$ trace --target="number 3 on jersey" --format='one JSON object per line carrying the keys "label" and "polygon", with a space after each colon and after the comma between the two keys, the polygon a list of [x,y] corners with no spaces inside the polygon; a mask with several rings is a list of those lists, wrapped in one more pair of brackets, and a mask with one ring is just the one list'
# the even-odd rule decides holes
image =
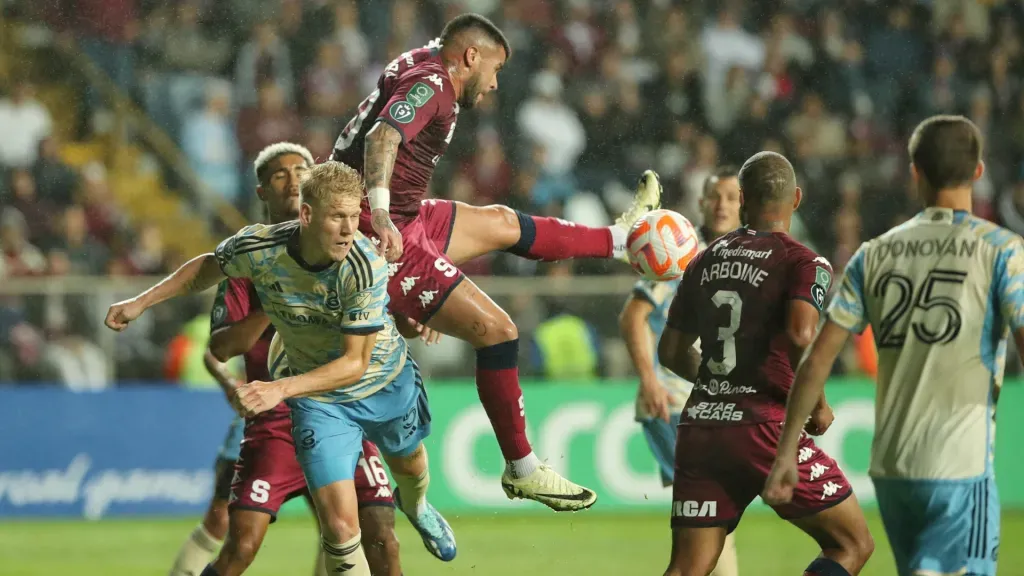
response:
{"label": "number 3 on jersey", "polygon": [[728,290],[718,290],[712,298],[712,303],[718,308],[728,307],[729,313],[728,325],[718,329],[718,340],[722,345],[722,360],[709,360],[708,369],[717,376],[727,376],[736,366],[737,360],[736,356],[735,333],[739,330],[742,313],[742,299],[736,291]]}

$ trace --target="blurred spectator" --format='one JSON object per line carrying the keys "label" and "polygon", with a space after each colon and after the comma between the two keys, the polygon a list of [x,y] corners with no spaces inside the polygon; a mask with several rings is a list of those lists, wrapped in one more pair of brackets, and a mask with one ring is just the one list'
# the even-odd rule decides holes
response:
{"label": "blurred spectator", "polygon": [[[318,46],[316,59],[306,74],[304,84],[306,105],[310,114],[318,118],[333,119],[340,119],[353,103],[358,102],[351,97],[359,93],[356,79],[349,75],[345,66],[343,49],[341,44],[330,42],[323,42]],[[239,122],[240,128],[244,120],[241,116]]]}
{"label": "blurred spectator", "polygon": [[483,205],[495,203],[504,203],[511,190],[512,178],[512,169],[506,160],[505,154],[498,136],[496,132],[491,131],[483,133],[477,138],[478,146],[475,155],[463,166],[463,171],[468,177],[473,190],[473,195],[468,202]]}
{"label": "blurred spectator", "polygon": [[51,215],[53,211],[53,205],[38,197],[35,181],[30,171],[26,169],[18,169],[11,172],[11,199],[8,205],[17,210],[27,224],[27,240],[36,243],[43,243],[49,240],[51,233]]}
{"label": "blurred spectator", "polygon": [[298,115],[294,108],[288,106],[279,86],[272,82],[265,82],[260,87],[256,106],[243,108],[239,115],[237,124],[238,138],[244,158],[252,160],[265,147],[276,142],[296,140],[301,135],[302,125]]}
{"label": "blurred spectator", "polygon": [[226,37],[209,35],[203,29],[200,22],[201,8],[201,0],[186,0],[178,4],[174,12],[174,21],[164,32],[161,39],[160,48],[163,66],[169,71],[206,75],[220,73],[232,58],[230,39]]}
{"label": "blurred spectator", "polygon": [[[135,65],[134,44],[141,31],[138,0],[73,0],[72,6],[66,8],[66,15],[73,18],[73,30],[77,33],[80,45],[85,54],[122,89],[132,93],[135,86]],[[98,104],[93,96],[92,109]]]}
{"label": "blurred spectator", "polygon": [[284,100],[291,105],[295,103],[294,75],[288,46],[282,41],[272,21],[263,21],[254,26],[250,40],[241,47],[237,58],[234,77],[235,81],[235,100],[240,107],[248,107],[258,104],[258,88],[268,81],[277,85]]}
{"label": "blurred spectator", "polygon": [[840,118],[828,112],[820,96],[812,92],[804,96],[800,112],[791,117],[786,125],[786,135],[793,143],[798,155],[802,158],[811,158],[829,161],[839,159],[845,154],[847,140],[846,127]]}
{"label": "blurred spectator", "polygon": [[0,100],[0,125],[4,130],[4,137],[0,139],[0,167],[28,168],[36,161],[39,148],[39,143],[51,133],[52,123],[50,113],[35,97],[34,87],[28,81],[20,80],[15,84],[10,97]]}
{"label": "blurred spectator", "polygon": [[80,201],[85,211],[89,234],[99,241],[108,245],[112,242],[118,230],[124,227],[124,216],[119,212],[113,197],[105,168],[101,164],[95,163],[90,163],[83,169],[82,188]]}
{"label": "blurred spectator", "polygon": [[350,70],[359,70],[368,63],[370,56],[369,43],[365,34],[359,27],[359,9],[355,0],[340,0],[334,3],[333,18],[333,28],[325,41],[340,45],[345,67]]}
{"label": "blurred spectator", "polygon": [[535,76],[532,84],[534,96],[525,102],[518,112],[519,129],[529,141],[543,148],[543,158],[542,167],[545,172],[553,176],[564,176],[571,172],[586,145],[586,135],[577,113],[562,100],[563,81],[554,73],[549,71],[542,71]]}
{"label": "blurred spectator", "polygon": [[3,273],[10,277],[39,275],[44,273],[46,269],[46,260],[41,251],[29,242],[27,224],[23,215],[16,209],[7,206],[0,215],[0,248],[3,254]]}
{"label": "blurred spectator", "polygon": [[219,82],[208,85],[206,106],[201,110],[190,115],[185,121],[182,134],[182,148],[201,181],[222,199],[228,202],[235,203],[238,199],[241,183],[239,168],[241,153],[230,116],[230,89],[226,83]]}
{"label": "blurred spectator", "polygon": [[706,97],[710,103],[724,85],[728,70],[734,66],[738,66],[753,72],[758,70],[763,66],[765,59],[765,46],[761,39],[745,30],[740,26],[738,14],[732,6],[724,6],[718,12],[714,24],[705,28],[701,36],[701,45],[705,58],[705,81]]}
{"label": "blurred spectator", "polygon": [[62,236],[58,243],[63,254],[70,261],[68,273],[81,276],[100,275],[105,272],[108,255],[107,249],[93,239],[89,237],[87,220],[85,211],[80,205],[72,205],[65,210],[63,216]]}
{"label": "blurred spectator", "polygon": [[159,227],[154,224],[148,223],[139,228],[135,242],[129,258],[131,266],[138,274],[147,275],[157,275],[167,273],[169,268],[165,265],[166,258],[162,233]]}
{"label": "blurred spectator", "polygon": [[39,145],[39,157],[33,168],[33,174],[38,194],[41,199],[56,206],[66,206],[71,204],[74,192],[78,185],[78,175],[73,169],[62,161],[59,155],[59,142],[55,136],[50,136],[42,140]]}

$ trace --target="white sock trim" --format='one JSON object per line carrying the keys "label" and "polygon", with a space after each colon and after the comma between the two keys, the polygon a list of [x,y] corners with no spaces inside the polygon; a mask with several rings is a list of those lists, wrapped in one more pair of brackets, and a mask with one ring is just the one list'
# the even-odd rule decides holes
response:
{"label": "white sock trim", "polygon": [[532,451],[528,455],[520,459],[508,461],[506,466],[507,470],[512,477],[516,479],[525,478],[537,470],[541,463],[538,457]]}

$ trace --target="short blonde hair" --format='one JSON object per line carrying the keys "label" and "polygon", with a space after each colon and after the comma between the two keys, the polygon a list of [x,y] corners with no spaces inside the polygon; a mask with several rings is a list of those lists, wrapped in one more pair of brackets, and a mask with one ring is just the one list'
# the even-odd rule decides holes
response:
{"label": "short blonde hair", "polygon": [[363,195],[363,180],[359,173],[351,167],[343,163],[334,160],[315,165],[309,170],[308,177],[301,182],[300,187],[301,202],[316,206],[323,206],[327,202],[337,196],[361,199]]}

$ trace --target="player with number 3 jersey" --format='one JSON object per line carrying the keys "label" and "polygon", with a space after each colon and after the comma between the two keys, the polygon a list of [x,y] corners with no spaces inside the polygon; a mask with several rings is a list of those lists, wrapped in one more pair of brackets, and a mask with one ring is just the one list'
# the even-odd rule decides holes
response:
{"label": "player with number 3 jersey", "polygon": [[[678,427],[672,511],[673,545],[668,576],[711,573],[728,534],[736,528],[744,511],[761,491],[774,460],[794,367],[813,338],[832,274],[829,262],[787,235],[792,216],[802,197],[790,162],[781,155],[764,151],[750,158],[739,172],[739,183],[748,225],[715,240],[690,263],[671,306],[666,328],[659,344],[659,356],[664,366],[694,383]],[[823,553],[807,569],[806,576],[842,576],[859,573],[871,552],[870,535],[849,483],[837,464],[805,434],[800,438],[799,482],[792,502],[774,507],[777,513],[819,541]],[[831,424],[831,411],[821,396],[807,430],[817,435]],[[701,351],[692,348],[699,338]]]}

